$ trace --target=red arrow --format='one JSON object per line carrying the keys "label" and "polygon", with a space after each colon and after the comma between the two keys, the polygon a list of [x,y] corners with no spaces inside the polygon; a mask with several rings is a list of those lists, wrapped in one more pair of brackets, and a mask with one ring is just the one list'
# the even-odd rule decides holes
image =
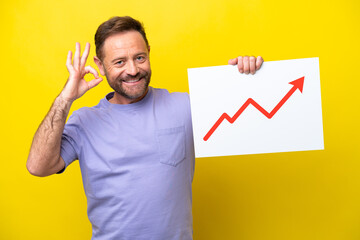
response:
{"label": "red arrow", "polygon": [[202,140],[207,141],[217,128],[223,121],[225,119],[232,124],[236,121],[236,120],[249,105],[251,104],[256,108],[264,115],[268,118],[271,119],[276,113],[291,96],[298,88],[301,93],[302,93],[303,88],[304,80],[305,76],[300,78],[288,83],[293,85],[293,86],[290,90],[281,100],[270,113],[268,112],[256,102],[251,98],[247,99],[247,100],[240,108],[235,114],[232,118],[227,113],[223,113],[220,117],[215,123],[209,131],[204,137]]}

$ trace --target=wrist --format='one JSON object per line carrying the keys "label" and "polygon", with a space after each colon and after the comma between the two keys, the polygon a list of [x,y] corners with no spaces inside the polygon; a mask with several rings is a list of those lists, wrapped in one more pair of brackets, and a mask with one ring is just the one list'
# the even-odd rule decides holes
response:
{"label": "wrist", "polygon": [[64,92],[63,90],[58,96],[57,98],[61,101],[66,104],[71,104],[77,99],[73,99],[69,97],[68,98]]}
{"label": "wrist", "polygon": [[73,99],[70,99],[63,95],[65,94],[61,93],[57,96],[57,97],[55,101],[56,103],[57,101],[57,105],[61,106],[61,107],[66,109],[70,109],[71,106],[74,101]]}

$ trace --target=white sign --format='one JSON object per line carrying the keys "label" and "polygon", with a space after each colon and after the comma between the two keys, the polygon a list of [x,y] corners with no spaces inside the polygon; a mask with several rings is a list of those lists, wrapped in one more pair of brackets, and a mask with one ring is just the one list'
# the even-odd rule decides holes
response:
{"label": "white sign", "polygon": [[304,59],[264,62],[260,70],[254,75],[240,74],[236,66],[231,65],[188,69],[188,75],[196,157],[204,157],[279,152],[314,150],[324,149],[322,116],[319,65],[319,58],[309,58]]}

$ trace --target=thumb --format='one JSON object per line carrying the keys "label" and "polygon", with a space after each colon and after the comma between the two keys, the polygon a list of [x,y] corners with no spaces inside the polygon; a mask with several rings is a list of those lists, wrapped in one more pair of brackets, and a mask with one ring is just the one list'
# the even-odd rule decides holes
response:
{"label": "thumb", "polygon": [[239,59],[235,58],[234,59],[230,59],[228,62],[229,65],[236,65],[237,64],[237,60]]}

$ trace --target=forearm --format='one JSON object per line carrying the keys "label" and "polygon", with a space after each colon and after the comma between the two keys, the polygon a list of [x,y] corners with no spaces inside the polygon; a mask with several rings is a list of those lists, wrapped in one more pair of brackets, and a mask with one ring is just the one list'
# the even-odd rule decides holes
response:
{"label": "forearm", "polygon": [[41,176],[45,176],[50,175],[59,171],[64,167],[63,161],[60,157],[61,139],[65,124],[72,102],[64,100],[60,94],[55,100],[47,115],[46,116],[35,133],[32,144],[27,162],[27,167],[30,173],[34,175]]}
{"label": "forearm", "polygon": [[[69,78],[64,88],[59,96],[55,100],[50,110],[40,125],[34,136],[34,137],[27,162],[27,167],[30,173],[37,176],[46,176],[56,173],[64,168],[65,164],[60,155],[62,133],[64,129],[65,124],[72,102],[79,98],[86,92],[100,83],[103,79],[98,75],[97,71],[90,66],[85,66],[90,49],[90,44],[87,43],[83,54],[81,57],[80,44],[76,42],[76,49],[74,58],[72,62],[72,53],[70,50],[67,57],[66,65],[69,72]],[[93,74],[95,78],[89,82],[85,81],[84,76],[89,73]]]}

